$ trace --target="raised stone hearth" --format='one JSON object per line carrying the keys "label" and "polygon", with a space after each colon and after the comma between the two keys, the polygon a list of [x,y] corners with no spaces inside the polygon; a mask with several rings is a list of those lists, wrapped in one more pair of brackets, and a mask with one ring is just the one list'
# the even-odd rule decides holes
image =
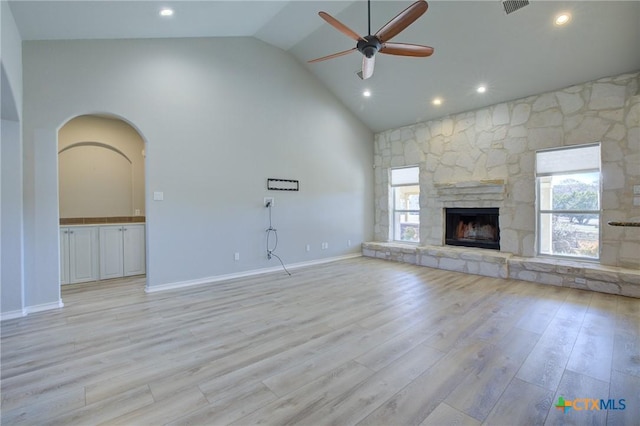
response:
{"label": "raised stone hearth", "polygon": [[548,258],[525,258],[506,253],[474,248],[423,246],[411,246],[404,244],[368,242],[362,244],[362,251],[364,256],[472,274],[501,278],[509,278],[564,287],[576,288],[632,297],[640,298],[640,270],[604,266],[593,263],[571,261]]}

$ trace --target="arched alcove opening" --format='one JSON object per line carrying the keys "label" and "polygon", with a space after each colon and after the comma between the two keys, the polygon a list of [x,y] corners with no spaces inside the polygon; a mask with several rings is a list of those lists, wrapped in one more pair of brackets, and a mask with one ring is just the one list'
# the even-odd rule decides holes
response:
{"label": "arched alcove opening", "polygon": [[142,275],[146,272],[145,162],[145,152],[144,139],[134,127],[119,117],[103,114],[78,116],[66,122],[58,131],[58,182],[60,229],[61,284],[99,281],[123,276]]}
{"label": "arched alcove opening", "polygon": [[135,215],[140,216],[141,209],[138,203],[134,209],[134,193],[139,189],[135,177],[135,164],[127,155],[115,147],[105,143],[97,142],[77,142],[58,151],[59,171],[59,195],[60,217],[67,219],[74,218],[123,217]]}

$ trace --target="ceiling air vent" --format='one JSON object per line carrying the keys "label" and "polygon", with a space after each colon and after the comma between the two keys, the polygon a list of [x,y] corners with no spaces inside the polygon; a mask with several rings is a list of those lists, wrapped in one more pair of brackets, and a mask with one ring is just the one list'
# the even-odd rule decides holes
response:
{"label": "ceiling air vent", "polygon": [[507,15],[518,10],[528,5],[530,1],[526,0],[505,0],[501,2]]}

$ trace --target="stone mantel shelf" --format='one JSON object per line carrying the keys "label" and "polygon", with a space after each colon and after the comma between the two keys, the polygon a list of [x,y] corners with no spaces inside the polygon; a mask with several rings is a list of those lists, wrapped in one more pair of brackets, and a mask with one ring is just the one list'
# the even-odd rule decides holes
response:
{"label": "stone mantel shelf", "polygon": [[504,179],[482,179],[484,180],[472,181],[451,182],[447,183],[435,183],[435,187],[453,187],[451,186],[460,187],[474,187],[493,186],[497,185],[504,186],[506,182]]}
{"label": "stone mantel shelf", "polygon": [[504,180],[500,179],[494,180],[484,180],[463,182],[445,183],[435,183],[434,185],[438,190],[438,192],[443,191],[453,191],[469,189],[481,189],[494,190],[491,192],[495,192],[495,190],[504,190],[506,184]]}
{"label": "stone mantel shelf", "polygon": [[438,195],[443,202],[452,201],[461,201],[468,200],[470,201],[478,199],[500,201],[504,200],[506,193],[506,182],[502,179],[497,179],[493,180],[466,181],[453,183],[434,183]]}

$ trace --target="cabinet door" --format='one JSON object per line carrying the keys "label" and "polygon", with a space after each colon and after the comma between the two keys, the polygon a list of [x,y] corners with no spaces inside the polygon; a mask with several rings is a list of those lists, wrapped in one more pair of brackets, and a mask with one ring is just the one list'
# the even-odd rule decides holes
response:
{"label": "cabinet door", "polygon": [[62,285],[70,283],[69,278],[69,232],[68,228],[61,228],[60,231],[60,282]]}
{"label": "cabinet door", "polygon": [[94,281],[98,279],[98,235],[96,227],[68,227],[69,245],[69,282],[74,283],[90,281]]}
{"label": "cabinet door", "polygon": [[124,276],[138,275],[145,274],[146,267],[145,262],[146,257],[145,252],[145,225],[127,225],[123,227],[123,250],[124,272]]}
{"label": "cabinet door", "polygon": [[100,279],[109,279],[123,276],[123,226],[101,226],[99,235],[100,245]]}

